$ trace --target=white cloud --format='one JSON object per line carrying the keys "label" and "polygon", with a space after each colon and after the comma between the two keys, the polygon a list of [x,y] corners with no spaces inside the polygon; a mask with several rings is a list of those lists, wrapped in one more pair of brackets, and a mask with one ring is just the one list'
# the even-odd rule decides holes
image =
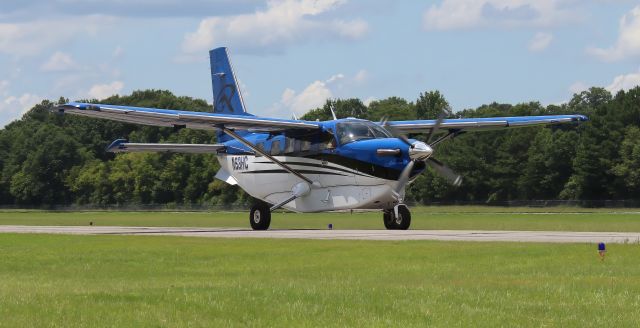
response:
{"label": "white cloud", "polygon": [[573,83],[569,88],[569,90],[572,94],[581,93],[581,92],[586,90],[590,88],[587,85],[581,81],[580,81]]}
{"label": "white cloud", "polygon": [[373,101],[377,101],[378,99],[375,97],[371,96],[367,98],[366,98],[363,102],[365,106],[369,106]]}
{"label": "white cloud", "polygon": [[280,100],[272,106],[268,111],[269,114],[287,114],[292,112],[299,116],[304,115],[307,111],[323,106],[327,99],[336,97],[336,93],[340,94],[346,89],[365,83],[368,79],[368,72],[363,69],[352,76],[348,76],[342,73],[335,74],[325,80],[317,80],[311,83],[299,92],[291,88],[286,88],[283,92]]}
{"label": "white cloud", "polygon": [[[621,90],[628,90],[640,86],[640,69],[637,70],[639,71],[626,74],[619,75],[613,78],[613,81],[609,84],[604,88],[613,94],[614,94]],[[569,87],[569,91],[573,94],[588,90],[589,86],[581,81],[579,81],[574,83]]]}
{"label": "white cloud", "polygon": [[44,71],[65,71],[74,69],[77,65],[70,55],[63,52],[57,51],[40,67]]}
{"label": "white cloud", "polygon": [[98,99],[98,100],[106,98],[119,93],[124,87],[124,83],[120,81],[115,81],[109,84],[101,84],[93,85],[90,89],[88,93],[89,98],[94,99]]}
{"label": "white cloud", "polygon": [[72,19],[67,19],[62,24],[60,20],[40,20],[17,23],[0,23],[0,53],[16,56],[32,56],[41,53],[43,50],[51,48],[65,42],[79,34],[94,35],[98,29],[103,27],[113,19],[103,17],[93,16],[75,17]]}
{"label": "white cloud", "polygon": [[19,118],[36,104],[40,102],[42,98],[36,95],[28,93],[25,93],[20,96],[10,96],[6,97],[0,101],[0,128],[3,127],[10,122]]}
{"label": "white cloud", "polygon": [[306,87],[299,93],[290,88],[286,88],[283,92],[280,101],[273,105],[269,112],[273,113],[277,112],[281,113],[284,111],[288,113],[293,113],[299,116],[304,114],[311,109],[320,107],[325,103],[327,99],[333,98],[334,92],[332,91],[336,86],[339,81],[344,79],[344,74],[340,73],[332,76],[325,81],[317,80],[313,82]]}
{"label": "white cloud", "polygon": [[535,36],[530,41],[528,46],[529,50],[535,52],[539,52],[545,50],[550,44],[553,39],[553,35],[551,33],[539,32],[535,34]]}
{"label": "white cloud", "polygon": [[367,70],[361,69],[361,70],[357,72],[353,79],[355,83],[364,83],[368,81],[369,79],[369,74]]}
{"label": "white cloud", "polygon": [[620,19],[618,39],[614,45],[606,49],[600,48],[588,48],[587,51],[591,54],[605,61],[616,61],[627,57],[640,55],[640,6],[635,6],[630,12],[626,14]]}
{"label": "white cloud", "polygon": [[299,93],[296,93],[294,90],[287,88],[283,93],[280,101],[282,105],[298,115],[302,115],[311,109],[321,107],[327,99],[332,98],[333,94],[331,90],[328,88],[326,83],[322,81],[315,81],[312,83]]}
{"label": "white cloud", "polygon": [[547,26],[575,19],[578,14],[575,10],[570,10],[562,6],[563,0],[443,0],[439,5],[435,4],[425,11],[423,18],[423,27],[428,30],[445,30],[497,25],[516,26]]}
{"label": "white cloud", "polygon": [[6,80],[0,80],[0,93],[1,95],[5,95],[7,94],[7,90],[10,83]]}
{"label": "white cloud", "polygon": [[340,6],[345,0],[272,0],[267,2],[267,8],[250,14],[221,17],[210,17],[202,20],[195,32],[186,34],[182,45],[183,57],[198,55],[216,45],[226,45],[235,49],[245,50],[272,49],[310,40],[334,38],[343,39],[359,39],[368,32],[368,25],[365,21],[358,19],[348,21],[324,18],[319,16]]}
{"label": "white cloud", "polygon": [[121,58],[124,54],[124,50],[122,46],[118,45],[114,50],[114,51],[112,55],[115,58]]}
{"label": "white cloud", "polygon": [[640,85],[640,68],[637,72],[624,75],[619,75],[615,77],[611,84],[605,87],[609,91],[614,94],[621,90],[627,90],[635,87]]}

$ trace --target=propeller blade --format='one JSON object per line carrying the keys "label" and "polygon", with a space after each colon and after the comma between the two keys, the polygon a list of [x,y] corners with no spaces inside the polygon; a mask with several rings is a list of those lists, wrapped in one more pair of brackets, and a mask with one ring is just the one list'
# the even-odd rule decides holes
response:
{"label": "propeller blade", "polygon": [[409,177],[415,163],[415,161],[410,161],[401,173],[396,185],[395,190],[396,193],[400,194],[408,182],[409,181]]}
{"label": "propeller blade", "polygon": [[426,140],[428,145],[431,145],[432,138],[438,131],[440,127],[446,116],[445,112],[443,110],[438,116],[438,117],[434,126],[430,131],[428,135]]}
{"label": "propeller blade", "polygon": [[428,158],[426,162],[429,166],[433,168],[436,172],[442,176],[447,180],[453,185],[457,187],[461,185],[462,181],[462,176],[456,173],[451,169],[445,165],[441,162],[433,158]]}
{"label": "propeller blade", "polygon": [[400,132],[391,125],[390,125],[386,119],[385,120],[383,126],[386,130],[390,132],[393,136],[399,139],[411,147],[413,143],[411,143],[406,135]]}

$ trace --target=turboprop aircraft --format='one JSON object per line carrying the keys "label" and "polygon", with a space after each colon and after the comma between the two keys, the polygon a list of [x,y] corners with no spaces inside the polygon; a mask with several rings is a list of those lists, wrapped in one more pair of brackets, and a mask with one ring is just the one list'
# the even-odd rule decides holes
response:
{"label": "turboprop aircraft", "polygon": [[[215,177],[231,185],[237,185],[259,201],[250,210],[250,225],[255,230],[265,230],[269,228],[272,212],[282,207],[297,212],[315,212],[357,209],[375,209],[383,211],[383,224],[388,229],[408,229],[411,221],[410,211],[404,203],[405,187],[429,166],[453,184],[458,186],[463,179],[448,167],[433,157],[438,144],[466,132],[586,121],[587,117],[580,115],[555,115],[545,116],[445,119],[442,114],[437,120],[392,121],[375,122],[353,118],[345,118],[321,121],[290,120],[254,116],[247,112],[225,47],[210,50],[211,74],[214,104],[212,112],[200,112],[72,102],[54,107],[57,112],[153,126],[210,130],[217,131],[217,144],[164,144],[130,143],[125,140],[115,140],[106,150],[113,152],[148,152],[215,153],[221,167]],[[426,134],[426,141],[410,139],[407,134]]]}

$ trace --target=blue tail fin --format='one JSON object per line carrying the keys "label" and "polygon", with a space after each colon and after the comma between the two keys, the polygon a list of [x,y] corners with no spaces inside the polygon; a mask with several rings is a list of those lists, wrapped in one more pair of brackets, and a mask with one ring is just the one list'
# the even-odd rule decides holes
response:
{"label": "blue tail fin", "polygon": [[246,112],[240,90],[238,86],[228,54],[226,47],[220,47],[210,51],[211,76],[213,89],[214,113],[241,115],[252,115]]}

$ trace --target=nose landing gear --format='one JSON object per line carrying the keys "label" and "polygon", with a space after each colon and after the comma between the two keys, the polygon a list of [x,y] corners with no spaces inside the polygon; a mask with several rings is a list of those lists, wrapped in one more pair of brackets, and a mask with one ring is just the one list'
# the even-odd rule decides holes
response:
{"label": "nose landing gear", "polygon": [[411,219],[411,215],[409,210],[407,206],[403,204],[398,204],[397,209],[390,209],[384,210],[383,215],[383,220],[385,228],[389,230],[406,230],[410,227]]}

